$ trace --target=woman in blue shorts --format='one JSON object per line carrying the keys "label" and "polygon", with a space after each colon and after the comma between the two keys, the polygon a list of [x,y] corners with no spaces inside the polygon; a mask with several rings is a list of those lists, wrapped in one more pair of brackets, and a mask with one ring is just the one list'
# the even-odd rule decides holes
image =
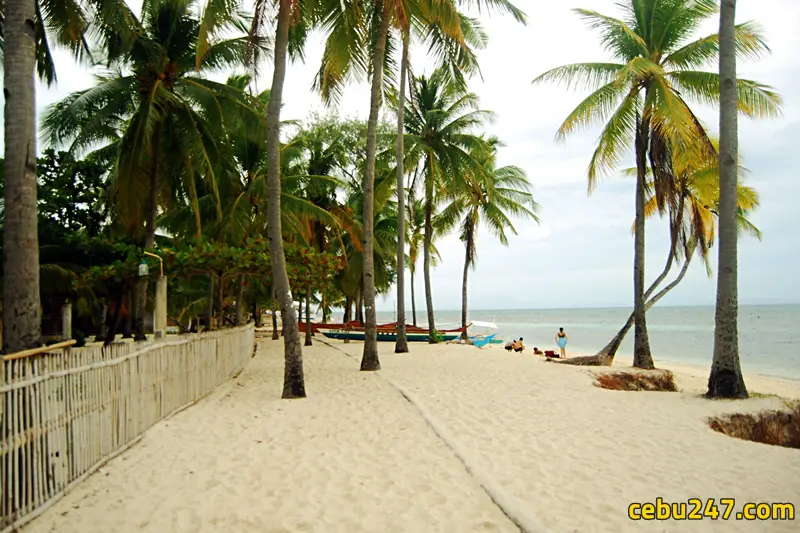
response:
{"label": "woman in blue shorts", "polygon": [[566,358],[566,348],[568,337],[564,330],[562,326],[557,333],[555,337],[556,342],[560,349],[560,354],[561,358]]}

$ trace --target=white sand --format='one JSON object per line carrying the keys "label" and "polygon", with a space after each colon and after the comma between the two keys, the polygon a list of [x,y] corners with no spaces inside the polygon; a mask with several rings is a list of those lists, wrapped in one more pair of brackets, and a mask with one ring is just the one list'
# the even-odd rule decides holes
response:
{"label": "white sand", "polygon": [[[737,511],[746,502],[789,501],[800,507],[800,451],[736,440],[709,430],[705,418],[718,413],[780,408],[778,398],[751,399],[745,402],[710,402],[699,397],[706,377],[701,370],[673,368],[684,393],[638,393],[606,391],[593,386],[592,370],[545,363],[542,359],[469,346],[413,344],[411,354],[393,355],[393,344],[381,343],[381,375],[357,372],[362,344],[336,345],[356,356],[356,360],[318,344],[305,352],[308,400],[281,401],[282,343],[263,340],[257,356],[237,381],[225,384],[209,398],[148,432],[142,442],[109,464],[29,526],[24,533],[58,532],[105,533],[136,531],[269,533],[303,531],[338,532],[416,532],[518,531],[480,487],[481,482],[507,499],[499,499],[554,532],[633,531],[796,531],[798,523],[717,521],[679,522],[630,522],[626,514],[630,501],[653,501],[658,496],[677,502],[692,498],[737,498]],[[752,391],[800,397],[796,383],[748,378]],[[470,475],[441,437],[454,444],[459,456],[477,470]],[[403,388],[420,407],[414,407],[389,382]],[[423,418],[424,413],[443,434],[439,437]]]}
{"label": "white sand", "polygon": [[305,351],[306,383],[310,396],[307,400],[280,400],[283,374],[282,342],[261,341],[259,353],[237,380],[224,384],[210,397],[147,432],[142,442],[103,468],[24,529],[25,533],[221,532],[228,533],[341,532],[450,532],[476,531],[513,532],[517,530],[406,400],[379,376],[358,372],[358,363],[323,345]]}
{"label": "white sand", "polygon": [[[470,346],[448,345],[444,347],[414,346],[412,354],[397,356],[387,352],[383,356],[383,374],[412,393],[451,430],[453,436],[492,466],[492,476],[527,507],[551,532],[624,531],[797,531],[798,519],[794,523],[718,521],[633,523],[626,517],[629,502],[654,501],[657,496],[676,503],[692,498],[735,498],[741,506],[746,502],[794,502],[800,511],[800,453],[796,450],[770,446],[733,439],[708,429],[706,418],[719,413],[755,411],[782,407],[778,398],[710,402],[699,397],[708,376],[686,375],[686,369],[673,369],[683,393],[610,392],[593,386],[592,369],[560,366],[531,355],[509,354],[500,348],[478,349]],[[764,378],[749,380],[754,391],[800,397],[800,390],[787,382],[774,383]],[[361,346],[343,345],[348,350],[356,354]]]}

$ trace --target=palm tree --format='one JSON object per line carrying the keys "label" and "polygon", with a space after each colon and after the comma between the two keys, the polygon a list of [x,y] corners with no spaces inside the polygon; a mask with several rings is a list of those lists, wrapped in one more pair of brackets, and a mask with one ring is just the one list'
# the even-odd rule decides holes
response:
{"label": "palm tree", "polygon": [[4,234],[3,329],[3,351],[8,353],[41,346],[41,314],[37,222],[35,88],[34,72],[35,64],[35,38],[27,24],[35,18],[35,0],[6,0],[3,12],[4,24],[4,86],[5,100],[4,133],[5,137],[4,186]]}
{"label": "palm tree", "polygon": [[[71,150],[85,150],[103,142],[110,143],[116,154],[113,184],[117,213],[129,232],[140,235],[144,219],[144,249],[155,245],[156,219],[159,203],[168,204],[181,194],[196,210],[197,236],[201,233],[196,177],[204,178],[214,195],[218,220],[222,217],[217,175],[228,163],[219,142],[224,121],[221,103],[247,107],[251,102],[242,90],[206,79],[202,75],[218,68],[244,65],[246,36],[216,39],[215,34],[245,30],[247,20],[235,14],[233,8],[218,10],[218,3],[210,2],[200,16],[197,1],[162,0],[145,4],[140,20],[130,12],[121,31],[133,35],[130,42],[108,51],[108,62],[118,70],[112,75],[98,76],[96,87],[74,93],[50,108],[43,122],[44,134],[55,144],[71,141]],[[147,283],[141,282],[137,294],[137,340],[144,340],[144,311],[147,295]],[[263,48],[265,42],[259,41],[256,46]]]}
{"label": "palm tree", "polygon": [[[413,186],[409,189],[407,209],[407,216],[408,254],[404,261],[408,266],[411,277],[411,290],[412,316],[413,326],[417,326],[416,304],[415,293],[415,278],[418,260],[422,251],[422,247],[424,240],[424,225],[425,217],[424,202],[419,199],[415,199],[413,193],[414,189]],[[431,266],[436,267],[441,259],[440,255],[435,246],[435,240],[442,234],[435,231],[431,248]],[[433,228],[436,230],[436,224]]]}
{"label": "palm tree", "polygon": [[[267,114],[267,185],[268,197],[267,206],[268,234],[273,275],[273,285],[280,307],[284,336],[284,350],[285,364],[282,398],[302,398],[306,397],[300,336],[286,266],[282,240],[281,213],[280,152],[280,116],[284,83],[286,72],[286,61],[290,40],[290,30],[294,22],[303,25],[307,14],[299,0],[278,0],[278,10],[274,44],[274,69]],[[255,15],[251,29],[251,37],[257,37],[263,24],[267,19],[267,13],[272,3],[270,0],[257,0],[255,7]]]}
{"label": "palm tree", "polygon": [[[460,228],[460,237],[465,246],[465,257],[462,286],[462,307],[461,326],[467,328],[467,316],[468,274],[470,269],[474,269],[477,260],[476,243],[478,229],[482,222],[487,228],[504,246],[508,245],[507,230],[517,235],[510,217],[527,218],[539,222],[535,212],[538,206],[530,192],[530,185],[523,169],[515,166],[496,167],[497,148],[504,145],[495,137],[491,137],[481,146],[473,150],[473,157],[480,162],[482,172],[472,172],[457,192],[455,201],[439,215],[442,226],[446,227],[458,224]],[[467,339],[467,333],[464,328],[461,338]]]}
{"label": "palm tree", "polygon": [[[698,145],[711,155],[713,149],[704,129],[684,99],[692,98],[702,103],[715,103],[719,94],[720,82],[718,74],[697,70],[717,56],[720,36],[712,35],[686,44],[683,40],[717,12],[717,2],[713,0],[631,0],[621,5],[625,15],[623,19],[612,18],[590,10],[575,9],[593,28],[600,31],[603,44],[620,63],[580,63],[555,68],[537,77],[533,83],[548,81],[585,85],[595,91],[579,104],[559,128],[557,137],[561,139],[596,122],[606,121],[588,169],[589,191],[593,190],[598,176],[614,169],[625,151],[633,144],[637,169],[634,262],[634,308],[635,320],[634,367],[653,368],[645,317],[646,306],[644,280],[646,176],[649,156],[660,206],[674,188],[667,174],[659,170],[667,153],[666,145]],[[753,117],[774,114],[781,99],[766,86],[753,81],[738,80],[739,111]],[[768,48],[753,24],[745,23],[736,27],[736,49],[744,57],[757,57]]]}
{"label": "palm tree", "polygon": [[[676,195],[667,202],[670,234],[670,248],[664,269],[645,292],[647,311],[681,282],[686,274],[695,254],[703,260],[710,276],[709,251],[715,241],[716,227],[715,220],[719,211],[719,173],[718,158],[702,159],[701,154],[689,147],[684,147],[679,150],[672,150],[670,171],[674,173],[677,184]],[[588,365],[611,365],[615,356],[627,333],[633,325],[634,316],[633,312],[624,325],[603,349],[595,356],[575,358],[563,361],[567,364]],[[737,223],[739,231],[746,231],[761,240],[761,231],[746,218],[759,206],[758,194],[753,188],[743,185],[738,186],[738,208]],[[649,218],[658,214],[663,215],[654,192],[654,184],[651,180],[648,184],[648,195],[645,206],[645,216]],[[661,284],[666,280],[675,262],[682,259],[683,263],[677,276],[662,288]],[[626,169],[628,176],[636,176],[636,168]],[[718,142],[712,139],[715,149]]]}
{"label": "palm tree", "polygon": [[408,144],[406,159],[417,162],[423,167],[424,179],[424,237],[423,241],[424,271],[428,324],[431,342],[435,342],[435,323],[430,276],[432,244],[434,232],[434,212],[437,203],[451,200],[459,187],[457,183],[467,172],[482,173],[482,166],[471,154],[483,144],[483,140],[469,131],[493,117],[490,111],[477,110],[478,100],[476,94],[467,92],[440,67],[429,77],[418,77],[413,80],[410,101],[406,107],[406,140]]}
{"label": "palm tree", "polygon": [[738,132],[737,113],[738,103],[736,61],[736,27],[735,22],[736,0],[722,0],[719,35],[720,119],[720,142],[719,161],[720,183],[719,206],[719,240],[714,348],[712,365],[708,383],[707,397],[747,398],[748,394],[740,366],[738,343],[738,286],[737,233]]}

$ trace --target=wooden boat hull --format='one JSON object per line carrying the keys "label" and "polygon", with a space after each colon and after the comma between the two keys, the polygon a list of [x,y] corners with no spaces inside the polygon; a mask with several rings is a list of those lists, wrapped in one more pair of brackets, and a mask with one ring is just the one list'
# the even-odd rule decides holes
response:
{"label": "wooden boat hull", "polygon": [[[349,328],[345,329],[337,328],[318,328],[317,331],[328,338],[340,340],[352,340],[361,341],[365,340],[365,331],[361,328],[357,329]],[[377,338],[378,342],[395,342],[398,336],[395,329],[378,328],[377,333]],[[422,332],[407,332],[407,342],[428,342],[429,338],[428,331]],[[440,334],[443,341],[457,340],[460,336],[460,332],[451,333],[445,332]]]}

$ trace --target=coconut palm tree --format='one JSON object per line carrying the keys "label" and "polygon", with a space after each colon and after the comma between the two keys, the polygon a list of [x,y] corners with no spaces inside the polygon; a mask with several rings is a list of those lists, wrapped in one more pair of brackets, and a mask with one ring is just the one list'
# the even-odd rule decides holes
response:
{"label": "coconut palm tree", "polygon": [[738,134],[737,111],[738,106],[736,56],[737,51],[735,18],[736,0],[722,0],[719,36],[720,120],[720,140],[719,163],[720,183],[719,206],[719,238],[714,348],[712,365],[708,383],[707,397],[747,398],[748,394],[740,366],[738,344],[738,297],[737,226]]}
{"label": "coconut palm tree", "polygon": [[41,320],[37,223],[35,93],[34,69],[35,65],[35,41],[33,32],[29,31],[27,22],[35,19],[35,0],[5,0],[3,15],[5,24],[3,37],[4,43],[4,85],[5,101],[4,130],[5,139],[4,184],[4,215],[3,350],[7,353],[37,347],[41,344]]}
{"label": "coconut palm tree", "polygon": [[483,172],[482,164],[473,156],[473,151],[481,147],[484,141],[477,135],[470,133],[473,128],[482,125],[493,116],[491,112],[477,109],[478,99],[474,93],[467,92],[440,67],[428,77],[423,76],[413,79],[410,100],[406,107],[406,126],[407,160],[416,162],[422,166],[424,178],[424,215],[423,264],[429,332],[434,343],[435,321],[430,276],[432,244],[434,232],[434,213],[437,204],[452,201],[463,177],[470,173],[478,174]]}
{"label": "coconut palm tree", "polygon": [[[469,270],[474,268],[477,260],[476,241],[479,227],[482,223],[504,246],[508,245],[508,231],[516,235],[516,230],[511,220],[513,217],[540,221],[535,213],[539,205],[534,201],[525,172],[521,168],[514,166],[496,167],[497,149],[504,144],[496,137],[491,137],[481,146],[473,150],[473,157],[481,164],[482,172],[474,172],[470,174],[456,193],[456,199],[439,216],[442,227],[459,225],[460,237],[465,246],[465,258],[462,285],[462,307],[461,326],[467,328],[467,312],[468,278]],[[467,333],[464,328],[461,338],[467,339]]]}
{"label": "coconut palm tree", "polygon": [[[593,92],[576,107],[559,128],[557,138],[562,139],[579,130],[597,122],[606,122],[588,168],[589,192],[593,189],[599,176],[614,169],[627,149],[633,144],[637,169],[634,262],[634,304],[635,322],[634,367],[653,368],[645,317],[646,306],[644,280],[646,177],[649,157],[654,176],[659,206],[673,193],[675,187],[668,174],[659,171],[666,156],[665,145],[699,145],[710,155],[714,152],[705,130],[688,105],[687,98],[710,105],[718,101],[721,80],[717,74],[698,70],[718,56],[719,35],[712,35],[687,43],[686,37],[693,34],[704,21],[716,14],[719,4],[714,0],[628,0],[620,5],[625,15],[620,20],[586,9],[574,9],[594,29],[599,30],[604,47],[612,53],[618,63],[581,63],[562,66],[548,71],[536,78],[533,83],[562,82],[569,86],[584,85]],[[772,115],[777,109],[781,99],[766,86],[750,80],[738,80],[739,112],[754,117]],[[735,28],[736,51],[743,57],[757,58],[768,49],[753,23],[743,23]]]}
{"label": "coconut palm tree", "polygon": [[[116,212],[131,234],[141,235],[144,221],[143,247],[154,247],[158,206],[172,202],[179,191],[198,212],[197,178],[205,180],[215,196],[217,217],[222,218],[217,176],[228,163],[219,141],[224,123],[221,102],[245,107],[251,104],[248,95],[239,89],[207,79],[204,74],[217,69],[244,65],[246,37],[215,38],[216,33],[244,32],[248,20],[235,14],[232,9],[215,12],[207,7],[201,15],[199,1],[161,0],[144,4],[140,20],[131,13],[123,26],[134,38],[122,47],[108,51],[108,62],[117,70],[110,75],[98,76],[96,86],[70,95],[50,108],[43,121],[43,133],[54,144],[70,143],[73,151],[89,149],[100,143],[110,143],[115,151],[115,165],[113,183]],[[147,282],[141,282],[137,294],[137,340],[144,340],[144,310],[147,294]],[[209,24],[210,13],[217,13],[220,19]],[[197,235],[201,231],[197,214]],[[263,50],[264,42],[258,41],[257,46]]]}
{"label": "coconut palm tree", "polygon": [[[658,215],[668,215],[670,232],[670,248],[664,269],[645,292],[647,311],[681,282],[688,271],[693,258],[697,256],[704,261],[706,269],[710,276],[709,251],[715,241],[720,189],[718,158],[702,159],[701,154],[689,147],[678,150],[671,150],[670,172],[674,173],[677,184],[676,197],[670,199],[666,213],[659,209],[652,179],[648,183],[648,195],[645,206],[645,216],[649,218]],[[753,188],[740,184],[738,188],[738,204],[737,225],[740,232],[746,231],[761,240],[761,231],[746,217],[759,206],[758,194]],[[566,360],[566,364],[593,365],[610,365],[634,321],[633,312],[621,329],[597,355]],[[675,262],[682,259],[683,263],[677,276],[665,286],[661,286],[670,273]],[[636,168],[626,169],[626,175],[636,177]],[[714,147],[718,146],[717,140],[711,139]],[[740,172],[744,173],[745,169],[741,167]]]}

